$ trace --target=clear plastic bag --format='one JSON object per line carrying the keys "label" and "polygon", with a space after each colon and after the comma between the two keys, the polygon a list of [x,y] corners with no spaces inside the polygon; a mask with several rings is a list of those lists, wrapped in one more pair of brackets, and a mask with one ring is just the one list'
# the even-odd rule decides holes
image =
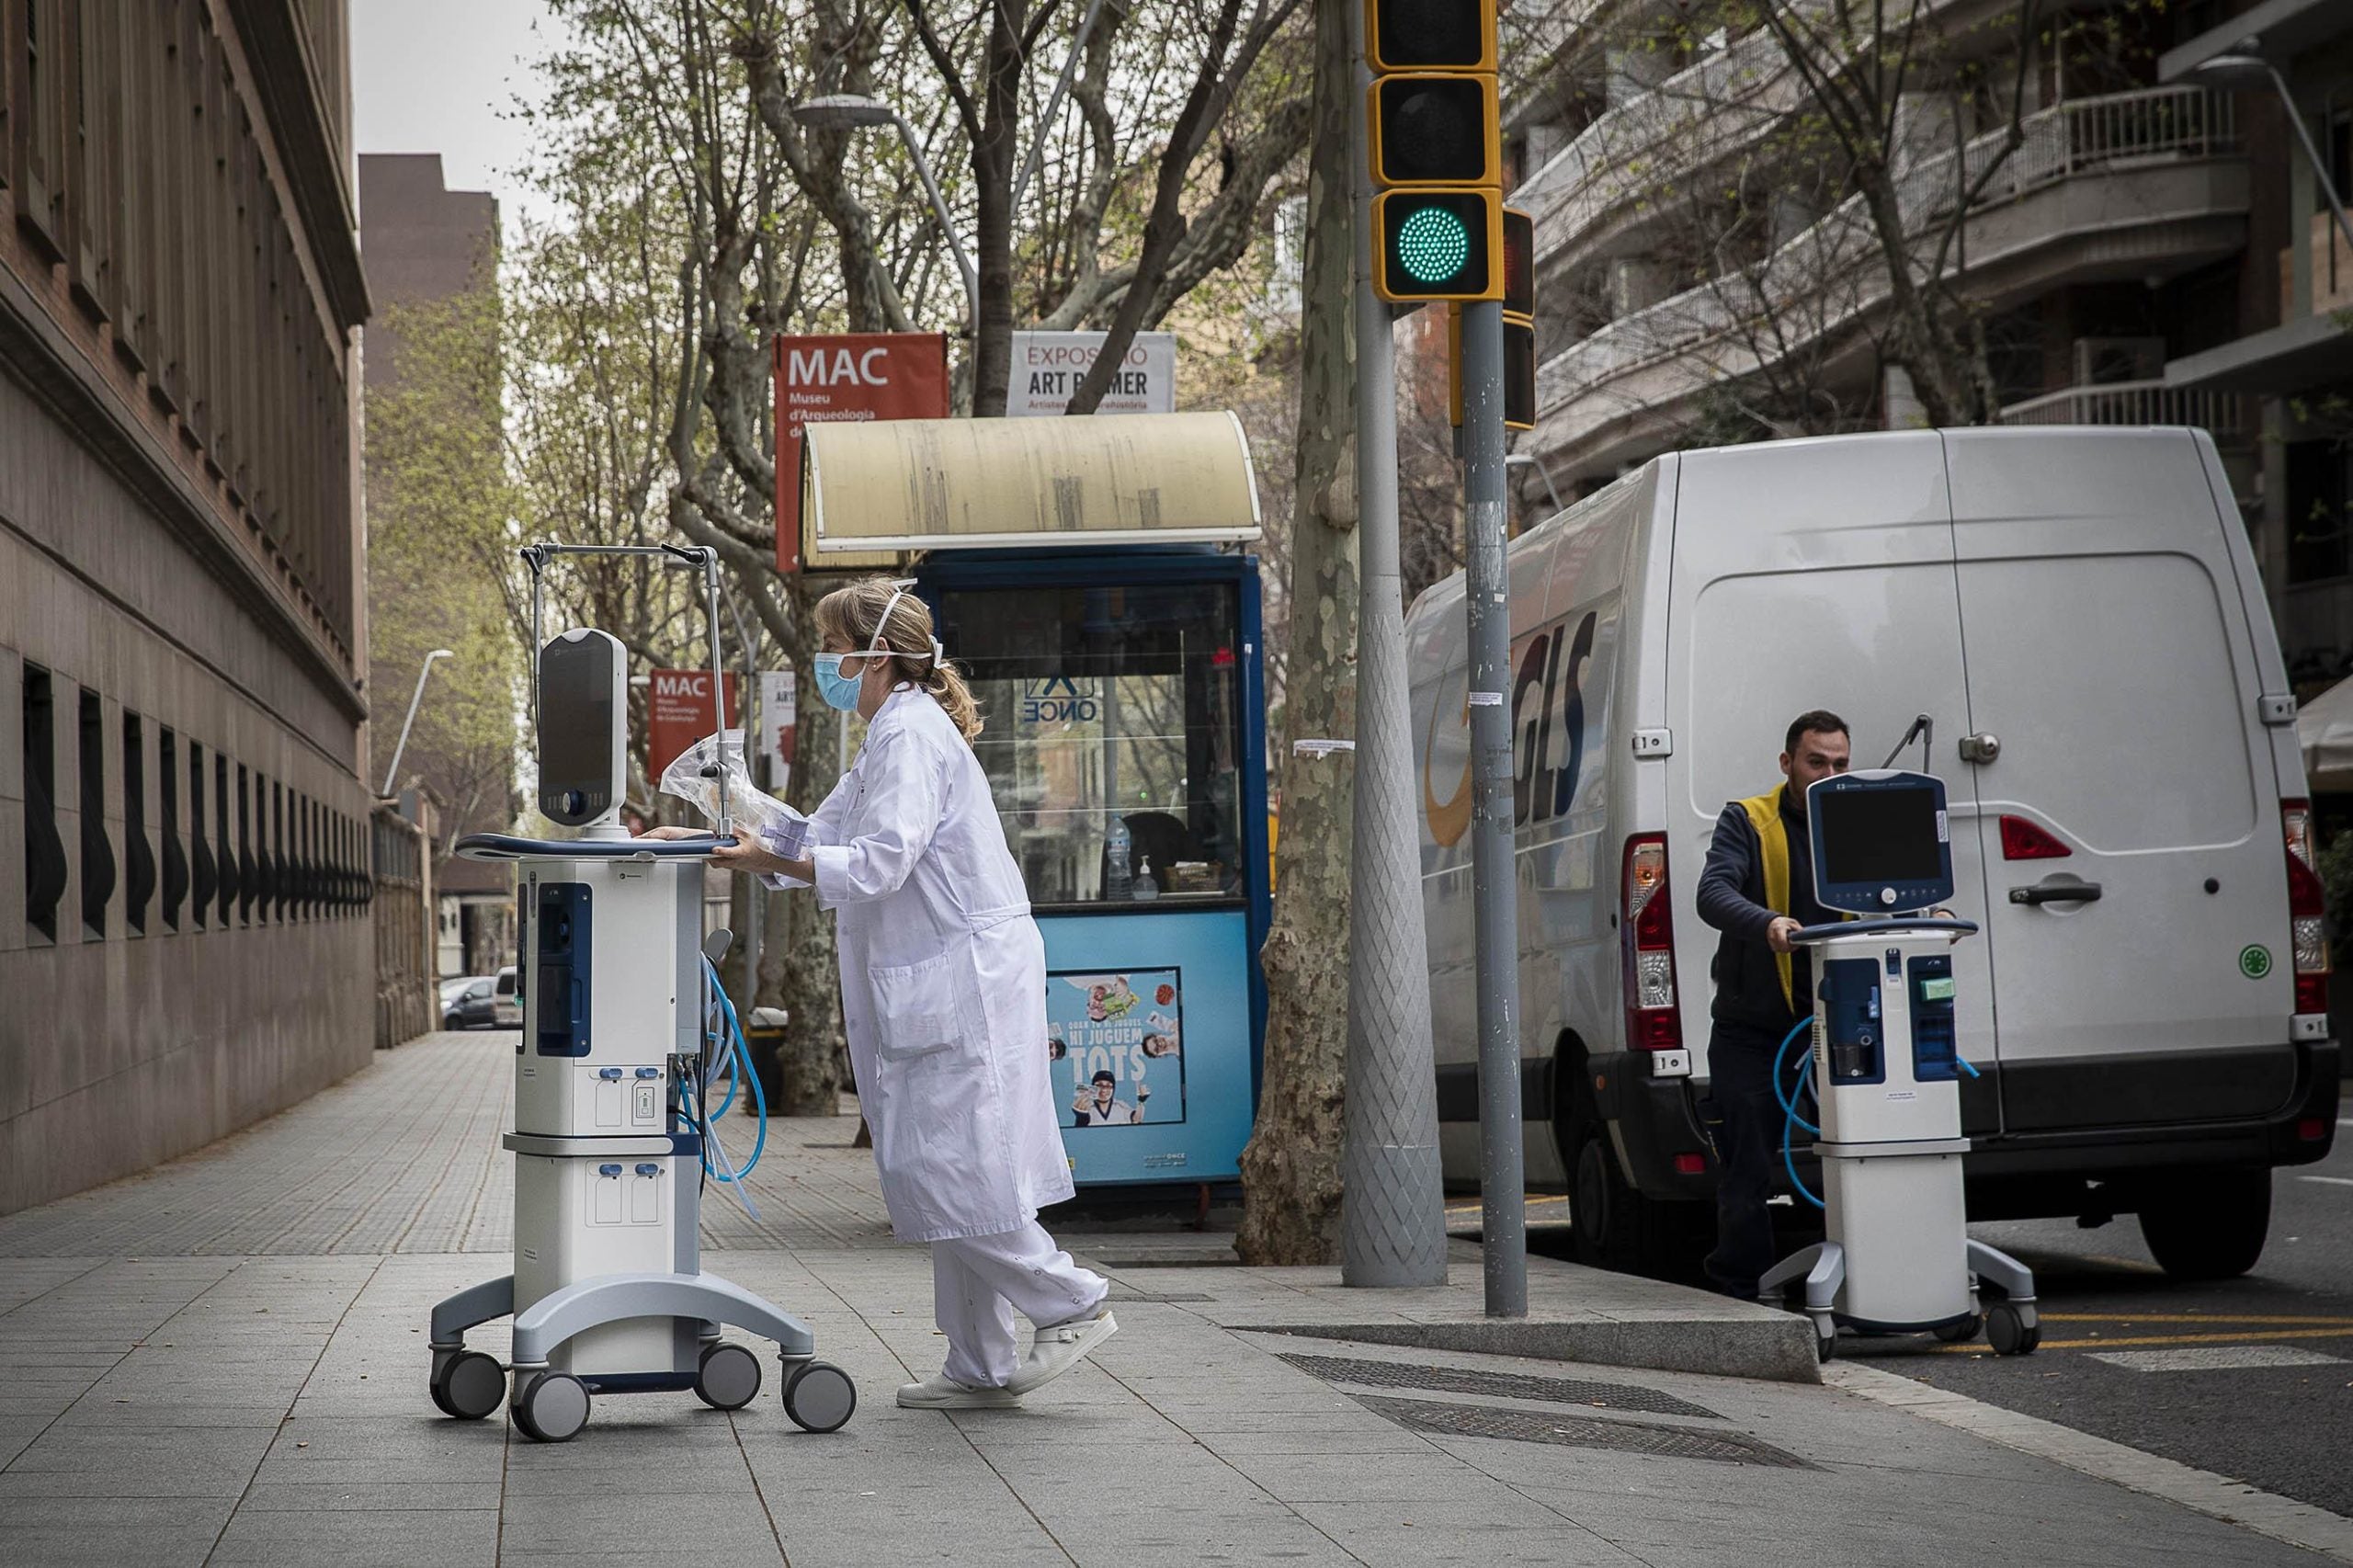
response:
{"label": "clear plastic bag", "polygon": [[725,755],[722,762],[716,736],[704,735],[667,766],[659,782],[659,790],[693,803],[715,829],[720,821],[720,776],[723,767],[727,803],[738,836],[755,838],[763,846],[789,860],[804,858],[809,843],[808,822],[801,813],[756,788],[743,767],[742,732],[727,731]]}

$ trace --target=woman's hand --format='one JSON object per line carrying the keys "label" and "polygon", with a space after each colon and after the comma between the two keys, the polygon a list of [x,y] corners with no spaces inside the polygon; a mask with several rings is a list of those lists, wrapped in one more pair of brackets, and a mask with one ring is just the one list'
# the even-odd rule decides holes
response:
{"label": "woman's hand", "polygon": [[746,874],[779,875],[801,881],[814,883],[814,862],[810,858],[787,859],[747,839],[739,839],[735,844],[721,844],[712,850],[711,858],[727,869]]}

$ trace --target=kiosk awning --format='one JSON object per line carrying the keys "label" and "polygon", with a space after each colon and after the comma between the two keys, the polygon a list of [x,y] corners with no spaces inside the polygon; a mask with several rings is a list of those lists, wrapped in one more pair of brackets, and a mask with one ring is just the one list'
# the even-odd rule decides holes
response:
{"label": "kiosk awning", "polygon": [[803,517],[810,566],[863,563],[844,558],[917,550],[1156,543],[1247,542],[1260,537],[1260,514],[1247,438],[1231,412],[1053,418],[911,420],[813,424],[804,427]]}

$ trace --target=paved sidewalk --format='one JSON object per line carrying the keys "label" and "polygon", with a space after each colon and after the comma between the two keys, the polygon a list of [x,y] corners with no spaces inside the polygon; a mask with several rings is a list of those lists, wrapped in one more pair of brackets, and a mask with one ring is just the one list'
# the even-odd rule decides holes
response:
{"label": "paved sidewalk", "polygon": [[[1267,1324],[1450,1323],[1478,1285],[1475,1263],[1458,1262],[1449,1293],[1337,1293],[1320,1273],[1211,1267],[1215,1237],[1071,1233],[1115,1275],[1123,1331],[1088,1365],[1011,1411],[943,1415],[892,1408],[894,1385],[939,1365],[925,1250],[887,1243],[867,1154],[847,1149],[849,1121],[775,1123],[755,1194],[763,1219],[710,1202],[711,1266],[812,1321],[822,1353],[857,1378],[862,1406],[844,1433],[813,1437],[789,1425],[772,1386],[733,1416],[670,1393],[604,1398],[573,1443],[536,1446],[499,1420],[463,1425],[437,1416],[425,1395],[425,1313],[438,1296],[504,1268],[508,1185],[496,1147],[512,1037],[434,1037],[269,1123],[142,1177],[0,1221],[0,1561],[30,1565],[612,1563],[788,1564],[1544,1563],[1629,1568],[1793,1561],[1861,1568],[2029,1557],[2064,1564],[2287,1564],[2323,1558],[1845,1390],[1265,1332]],[[1539,1259],[1545,1289],[1646,1318],[1675,1301]],[[1713,1304],[1677,1291],[1698,1335],[1716,1333]],[[503,1328],[471,1336],[497,1354]]]}

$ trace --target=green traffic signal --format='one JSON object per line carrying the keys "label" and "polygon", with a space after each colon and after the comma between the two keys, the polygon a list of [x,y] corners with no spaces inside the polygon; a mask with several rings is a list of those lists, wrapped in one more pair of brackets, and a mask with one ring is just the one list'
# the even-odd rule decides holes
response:
{"label": "green traffic signal", "polygon": [[1398,262],[1415,281],[1434,286],[1459,276],[1469,257],[1471,247],[1469,231],[1459,215],[1441,207],[1425,206],[1409,212],[1400,226],[1395,244]]}
{"label": "green traffic signal", "polygon": [[1490,189],[1448,190],[1404,189],[1381,192],[1375,200],[1375,231],[1380,239],[1382,264],[1375,278],[1377,295],[1392,302],[1498,298],[1501,208],[1499,194]]}

